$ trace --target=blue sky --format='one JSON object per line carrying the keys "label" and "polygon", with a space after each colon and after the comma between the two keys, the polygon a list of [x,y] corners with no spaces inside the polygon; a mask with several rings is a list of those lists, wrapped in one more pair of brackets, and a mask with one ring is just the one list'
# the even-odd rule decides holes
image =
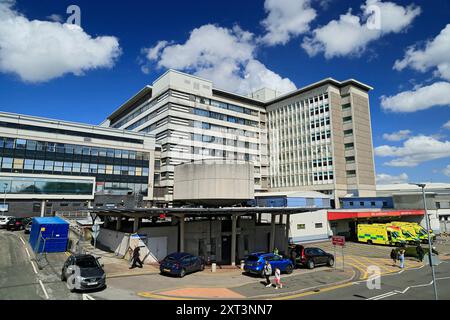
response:
{"label": "blue sky", "polygon": [[[371,109],[373,141],[376,152],[376,171],[381,182],[400,181],[450,181],[449,159],[450,155],[449,129],[443,127],[450,119],[450,51],[450,33],[450,2],[434,0],[385,1],[377,0],[357,1],[338,0],[194,1],[128,1],[0,0],[0,110],[5,111],[96,124],[145,85],[149,84],[169,67],[202,75],[213,75],[215,82],[242,92],[261,85],[272,85],[285,92],[294,85],[298,88],[327,77],[340,80],[354,78],[375,87],[371,94]],[[66,8],[75,3],[81,10],[81,29],[73,31],[62,27],[68,16]],[[365,10],[370,4],[380,8],[381,20],[378,28],[368,31],[367,20],[376,15],[365,15]],[[384,136],[402,130],[399,135]],[[235,71],[225,71],[229,66]]]}

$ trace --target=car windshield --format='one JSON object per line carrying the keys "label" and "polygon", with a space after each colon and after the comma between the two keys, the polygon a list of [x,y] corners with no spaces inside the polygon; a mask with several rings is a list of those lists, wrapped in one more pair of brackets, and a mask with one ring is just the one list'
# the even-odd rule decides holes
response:
{"label": "car windshield", "polygon": [[248,256],[247,260],[250,261],[257,261],[259,260],[258,256],[254,255],[249,255],[251,256]]}
{"label": "car windshield", "polygon": [[396,232],[392,232],[392,236],[393,238],[397,238],[398,237],[398,233]]}
{"label": "car windshield", "polygon": [[413,237],[410,232],[406,231],[404,231],[403,234],[404,235],[408,237],[412,237],[411,238]]}
{"label": "car windshield", "polygon": [[83,268],[95,268],[99,267],[98,261],[93,257],[87,257],[85,258],[77,259],[76,264],[78,267]]}

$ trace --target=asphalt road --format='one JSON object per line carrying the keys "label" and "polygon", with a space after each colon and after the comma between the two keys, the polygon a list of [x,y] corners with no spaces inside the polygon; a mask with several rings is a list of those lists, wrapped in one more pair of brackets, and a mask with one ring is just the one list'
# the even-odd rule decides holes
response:
{"label": "asphalt road", "polygon": [[[434,292],[431,280],[432,279],[430,267],[427,265],[419,269],[407,270],[398,274],[385,275],[381,277],[380,288],[369,289],[366,281],[357,282],[347,286],[324,292],[302,297],[298,297],[298,299],[318,300],[434,300]],[[438,295],[440,300],[450,300],[450,262],[444,261],[435,267],[437,281]],[[372,280],[370,284],[376,284]]]}
{"label": "asphalt road", "polygon": [[[4,230],[0,230],[0,300],[74,300],[82,299],[82,295],[75,293],[71,293],[66,286],[60,279],[60,271],[61,266],[64,261],[65,254],[49,254],[47,259],[38,264],[35,259],[32,251],[28,244],[28,236],[24,235],[23,231],[12,232]],[[40,270],[39,266],[43,267]]]}

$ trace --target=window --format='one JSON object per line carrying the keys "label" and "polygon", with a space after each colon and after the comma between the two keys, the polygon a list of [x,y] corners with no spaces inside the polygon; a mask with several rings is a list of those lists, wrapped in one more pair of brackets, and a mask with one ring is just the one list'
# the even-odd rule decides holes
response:
{"label": "window", "polygon": [[344,117],[343,120],[344,123],[347,123],[352,121],[352,117],[350,116],[346,117]]}
{"label": "window", "polygon": [[372,207],[376,206],[376,203],[372,201],[371,204]]}
{"label": "window", "polygon": [[346,150],[350,150],[354,149],[354,144],[352,143],[348,143],[344,145]]}
{"label": "window", "polygon": [[22,170],[23,168],[24,163],[24,159],[16,159],[18,158],[14,159],[14,163],[13,168],[17,170]]}
{"label": "window", "polygon": [[351,200],[349,203],[349,206],[353,206],[354,204]]}
{"label": "window", "polygon": [[306,228],[305,224],[297,224],[297,230],[304,230]]}
{"label": "window", "polygon": [[440,202],[436,202],[436,208],[439,209],[441,208]]}
{"label": "window", "polygon": [[342,110],[346,110],[350,108],[351,108],[351,104],[349,103],[347,104],[342,105]]}
{"label": "window", "polygon": [[323,228],[323,223],[315,223],[315,228],[318,229]]}
{"label": "window", "polygon": [[353,134],[353,130],[351,129],[347,130],[344,131],[344,136],[352,136]]}
{"label": "window", "polygon": [[387,207],[388,206],[388,202],[387,201],[383,201],[383,207]]}
{"label": "window", "polygon": [[364,202],[360,202],[360,206],[364,206]]}

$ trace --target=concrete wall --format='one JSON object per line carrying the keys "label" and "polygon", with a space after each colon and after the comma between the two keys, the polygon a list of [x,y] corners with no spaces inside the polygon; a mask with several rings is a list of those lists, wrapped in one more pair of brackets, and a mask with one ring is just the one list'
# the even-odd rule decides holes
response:
{"label": "concrete wall", "polygon": [[130,234],[108,229],[101,228],[99,234],[97,238],[97,243],[107,248],[118,256],[122,257],[125,256],[129,247],[129,242]]}
{"label": "concrete wall", "polygon": [[217,161],[193,163],[187,163],[175,167],[174,180],[174,200],[194,202],[204,202],[210,200],[223,200],[225,204],[229,199],[235,203],[254,198],[254,166],[250,163],[239,163],[217,160]]}

